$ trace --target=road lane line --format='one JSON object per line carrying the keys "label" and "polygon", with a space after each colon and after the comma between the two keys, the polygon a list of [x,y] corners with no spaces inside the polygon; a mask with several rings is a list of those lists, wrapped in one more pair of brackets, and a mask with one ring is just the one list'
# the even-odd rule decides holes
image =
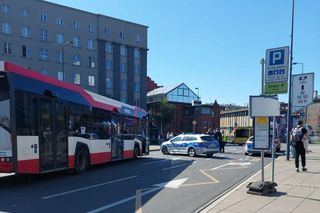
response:
{"label": "road lane line", "polygon": [[[101,207],[87,212],[88,213],[97,213],[113,207],[127,202],[132,200],[136,199],[136,195],[132,195],[134,196],[128,197],[126,198],[118,201]],[[145,192],[141,193],[141,197],[142,196],[146,195],[155,191],[157,191],[163,188],[164,187],[156,187],[152,189]]]}
{"label": "road lane line", "polygon": [[219,180],[216,179],[211,176],[205,172],[203,171],[205,170],[200,170],[201,174],[202,173],[214,182],[217,183],[219,183]]}
{"label": "road lane line", "polygon": [[188,165],[192,165],[192,161],[191,163],[187,163],[174,166],[162,169],[163,171],[172,169],[184,166]]}
{"label": "road lane line", "polygon": [[89,189],[95,188],[100,186],[107,185],[109,184],[118,182],[130,179],[136,178],[139,176],[137,175],[133,176],[132,176],[111,181],[110,181],[103,183],[97,184],[90,186],[77,189],[64,192],[51,195],[42,197],[41,199],[43,199],[43,200],[52,198],[61,196],[77,192],[82,191]]}
{"label": "road lane line", "polygon": [[141,202],[141,190],[136,190],[136,202],[135,209],[135,213],[142,213]]}

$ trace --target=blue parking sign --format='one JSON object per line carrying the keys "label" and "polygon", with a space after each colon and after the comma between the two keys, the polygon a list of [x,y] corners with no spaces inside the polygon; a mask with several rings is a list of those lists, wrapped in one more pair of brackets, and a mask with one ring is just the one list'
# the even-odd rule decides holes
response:
{"label": "blue parking sign", "polygon": [[282,65],[284,64],[285,54],[285,50],[283,49],[279,49],[281,50],[277,50],[271,51],[269,53],[269,61],[268,61],[270,66],[277,65]]}

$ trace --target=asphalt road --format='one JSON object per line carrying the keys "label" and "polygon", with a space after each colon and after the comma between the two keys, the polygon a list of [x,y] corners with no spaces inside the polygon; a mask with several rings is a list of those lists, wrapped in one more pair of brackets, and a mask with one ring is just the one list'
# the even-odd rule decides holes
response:
{"label": "asphalt road", "polygon": [[[29,175],[0,177],[0,211],[11,212],[125,212],[150,212],[154,213],[173,212],[180,213],[193,212],[197,209],[260,169],[260,157],[244,156],[242,146],[227,146],[225,154],[216,154],[212,158],[200,157],[193,158],[181,155],[163,155],[158,151],[153,151],[149,155],[136,160],[123,161],[94,167],[84,174],[80,175],[71,175],[64,173],[59,173],[40,175]],[[271,158],[265,158],[265,164],[270,162]]]}

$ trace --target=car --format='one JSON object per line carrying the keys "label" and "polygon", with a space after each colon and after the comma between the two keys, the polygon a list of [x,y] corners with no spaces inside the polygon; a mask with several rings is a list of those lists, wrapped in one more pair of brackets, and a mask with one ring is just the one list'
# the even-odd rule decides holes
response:
{"label": "car", "polygon": [[[245,155],[258,155],[262,152],[259,150],[254,149],[254,136],[250,136],[252,137],[249,137],[245,144],[244,149]],[[281,145],[280,140],[275,140],[276,148],[276,152],[279,152],[281,148]],[[269,150],[265,150],[265,154],[267,155],[271,155],[272,154],[271,151],[271,147]]]}
{"label": "car", "polygon": [[162,153],[166,155],[169,154],[186,154],[192,157],[199,155],[206,155],[207,157],[211,157],[214,153],[218,153],[219,151],[219,143],[212,136],[204,134],[181,134],[169,140],[164,142],[160,145],[160,149]]}

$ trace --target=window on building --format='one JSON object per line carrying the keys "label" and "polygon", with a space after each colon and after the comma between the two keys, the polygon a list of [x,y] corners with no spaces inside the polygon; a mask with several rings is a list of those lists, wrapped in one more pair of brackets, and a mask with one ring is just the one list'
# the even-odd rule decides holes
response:
{"label": "window on building", "polygon": [[120,65],[120,72],[122,73],[126,73],[127,71],[127,63],[121,62]]}
{"label": "window on building", "polygon": [[135,48],[134,51],[134,58],[138,58],[136,59],[140,58],[140,49],[139,48]]}
{"label": "window on building", "polygon": [[95,58],[90,56],[89,55],[88,60],[89,64],[88,64],[90,68],[95,68]]}
{"label": "window on building", "polygon": [[140,75],[141,69],[140,65],[134,65],[134,74],[136,75]]}
{"label": "window on building", "polygon": [[10,12],[10,8],[9,5],[3,4],[2,3],[1,8],[2,12],[5,13],[9,13]]}
{"label": "window on building", "polygon": [[6,34],[12,34],[12,28],[10,24],[8,23],[2,23],[2,32]]}
{"label": "window on building", "polygon": [[73,46],[76,47],[80,47],[80,37],[78,36],[74,36],[72,42],[73,42]]}
{"label": "window on building", "polygon": [[40,60],[47,61],[48,59],[48,49],[42,48],[40,50]]}
{"label": "window on building", "polygon": [[74,84],[80,85],[81,81],[80,80],[80,74],[76,73],[74,76]]}
{"label": "window on building", "polygon": [[95,77],[93,76],[88,76],[88,86],[94,87],[95,85]]}
{"label": "window on building", "polygon": [[107,42],[105,46],[105,52],[111,54],[113,53],[113,44],[111,42]]}
{"label": "window on building", "polygon": [[94,48],[94,40],[90,39],[88,41],[87,47],[89,50],[93,50]]}
{"label": "window on building", "polygon": [[113,87],[113,83],[112,78],[108,77],[106,79],[106,88],[108,89],[112,89]]}
{"label": "window on building", "polygon": [[80,23],[78,21],[74,21],[73,24],[73,28],[76,29],[80,29]]}
{"label": "window on building", "polygon": [[139,33],[137,36],[136,34],[136,40],[137,42],[141,42],[142,41],[142,37]]}
{"label": "window on building", "polygon": [[89,25],[88,28],[88,32],[94,33],[95,32],[95,28],[94,25]]}
{"label": "window on building", "polygon": [[120,38],[125,38],[125,36],[126,36],[124,32],[120,32]]}
{"label": "window on building", "polygon": [[134,100],[135,106],[141,107],[140,106],[140,99],[136,99]]}
{"label": "window on building", "polygon": [[48,70],[46,68],[42,68],[40,69],[42,74],[44,75],[48,75]]}
{"label": "window on building", "polygon": [[120,80],[120,87],[121,91],[127,91],[127,80],[122,80],[124,79]]}
{"label": "window on building", "polygon": [[81,65],[80,60],[80,55],[78,54],[74,54],[73,57],[73,65],[80,66]]}
{"label": "window on building", "polygon": [[40,40],[43,41],[48,41],[48,31],[45,29],[40,29]]}
{"label": "window on building", "polygon": [[11,43],[9,43],[5,42],[4,45],[3,53],[6,55],[11,55],[12,53]]}
{"label": "window on building", "polygon": [[124,103],[127,103],[127,97],[125,96],[121,96],[120,101]]}
{"label": "window on building", "polygon": [[64,61],[64,53],[61,51],[57,51],[56,54],[56,62],[59,63],[63,63]]}
{"label": "window on building", "polygon": [[109,36],[111,31],[110,30],[109,28],[105,28],[104,31],[106,36]]}
{"label": "window on building", "polygon": [[23,45],[22,48],[22,57],[29,58],[33,57],[32,56],[32,50],[31,46],[29,46]]}
{"label": "window on building", "polygon": [[21,16],[27,17],[28,15],[29,17],[29,11],[27,9],[23,9],[22,11],[21,9]]}
{"label": "window on building", "polygon": [[62,71],[58,71],[57,74],[58,80],[63,81],[64,81],[64,73]]}
{"label": "window on building", "polygon": [[30,38],[31,37],[30,28],[28,26],[25,26],[21,27],[21,36],[25,38]]}
{"label": "window on building", "polygon": [[59,25],[64,25],[64,21],[63,18],[59,17],[57,18],[56,19],[56,24]]}
{"label": "window on building", "polygon": [[111,60],[106,60],[106,70],[108,71],[112,71],[113,69],[113,61]]}
{"label": "window on building", "polygon": [[57,32],[56,39],[56,43],[61,44],[65,43],[64,42],[64,34],[60,32],[58,34]]}
{"label": "window on building", "polygon": [[127,56],[127,47],[122,45],[121,47],[120,45],[120,55],[123,56]]}
{"label": "window on building", "polygon": [[139,81],[135,81],[134,84],[134,91],[136,92],[140,92],[141,91],[140,87],[141,89],[141,85]]}
{"label": "window on building", "polygon": [[47,15],[42,13],[41,15],[40,13],[40,21],[45,22],[47,21]]}

